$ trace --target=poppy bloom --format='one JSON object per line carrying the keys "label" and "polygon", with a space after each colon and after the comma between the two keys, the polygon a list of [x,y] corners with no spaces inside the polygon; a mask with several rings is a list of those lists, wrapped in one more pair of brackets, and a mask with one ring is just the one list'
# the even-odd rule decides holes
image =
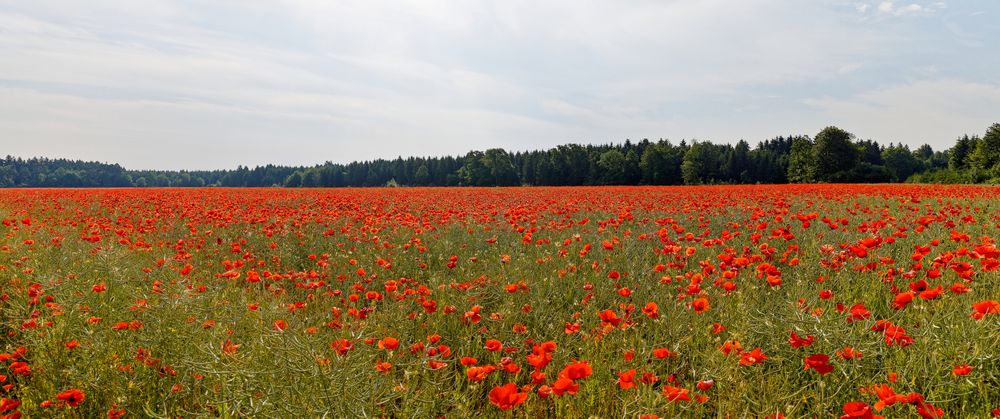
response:
{"label": "poppy bloom", "polygon": [[527,362],[537,369],[541,369],[548,365],[548,363],[552,361],[552,356],[549,352],[544,350],[541,346],[535,345],[532,350],[532,353],[526,356]]}
{"label": "poppy bloom", "polygon": [[337,339],[331,342],[331,347],[338,355],[343,356],[350,352],[353,347],[353,343],[346,339]]}
{"label": "poppy bloom", "polygon": [[790,333],[789,344],[794,348],[798,348],[811,346],[814,340],[814,336],[807,336],[806,338],[802,338],[793,331]]}
{"label": "poppy bloom", "polygon": [[124,417],[127,413],[125,409],[118,408],[118,407],[113,405],[107,412],[107,419],[120,419]]}
{"label": "poppy bloom", "polygon": [[854,401],[843,404],[843,410],[845,414],[840,417],[840,419],[882,419],[882,417],[874,415],[871,408],[867,403]]}
{"label": "poppy bloom", "polygon": [[699,314],[703,313],[709,310],[711,306],[707,298],[699,298],[692,301],[691,306],[694,311]]}
{"label": "poppy bloom", "polygon": [[227,339],[222,346],[222,354],[229,356],[233,356],[236,354],[237,350],[241,345],[239,344],[234,344],[232,340]]}
{"label": "poppy bloom", "polygon": [[973,304],[972,307],[974,310],[972,317],[977,320],[983,319],[986,315],[1000,313],[1000,302],[993,300],[984,300]]}
{"label": "poppy bloom", "polygon": [[652,319],[656,319],[659,313],[658,306],[655,302],[649,302],[643,307],[642,312]]}
{"label": "poppy bloom", "polygon": [[857,350],[852,347],[844,347],[843,349],[837,352],[838,356],[845,360],[860,358],[863,356],[862,352]]}
{"label": "poppy bloom", "polygon": [[657,348],[652,351],[652,353],[655,357],[659,359],[665,359],[663,358],[673,357],[677,355],[676,353],[672,352],[667,348]]}
{"label": "poppy bloom", "polygon": [[486,349],[492,352],[496,352],[501,350],[503,349],[503,345],[502,344],[499,340],[491,339],[486,341],[485,345],[485,349]]}
{"label": "poppy bloom", "polygon": [[622,319],[618,317],[617,313],[612,310],[608,309],[599,312],[598,314],[603,324],[605,324],[613,326],[617,326],[621,323]]}
{"label": "poppy bloom", "polygon": [[546,378],[546,374],[544,372],[536,370],[531,373],[530,376],[532,380],[531,383],[532,385],[536,385],[544,383]]}
{"label": "poppy bloom", "polygon": [[391,337],[387,337],[378,341],[378,348],[390,351],[397,349],[399,345],[398,339]]}
{"label": "poppy bloom", "polygon": [[466,370],[467,380],[474,382],[478,382],[483,380],[488,377],[488,375],[495,371],[496,367],[492,365],[488,365],[481,367],[471,367]]}
{"label": "poppy bloom", "polygon": [[697,388],[702,391],[706,391],[712,387],[714,386],[714,380],[708,379],[710,380],[705,380],[699,381],[696,385]]}
{"label": "poppy bloom", "polygon": [[880,411],[887,407],[897,403],[907,403],[907,396],[896,394],[893,388],[886,384],[882,384],[880,385],[875,385],[870,388],[870,391],[878,396],[880,400],[874,405],[875,411]]}
{"label": "poppy bloom", "polygon": [[973,370],[972,366],[965,364],[961,364],[963,365],[958,365],[954,367],[952,372],[956,376],[965,376],[969,374]]}
{"label": "poppy bloom", "polygon": [[968,292],[971,290],[968,286],[963,283],[959,282],[955,282],[950,288],[951,291],[956,294],[963,294]]}
{"label": "poppy bloom", "polygon": [[813,369],[821,375],[824,375],[832,371],[834,367],[828,364],[829,360],[829,356],[825,354],[814,354],[804,359],[804,370]]}
{"label": "poppy bloom", "polygon": [[911,337],[906,335],[906,332],[904,328],[890,324],[887,324],[883,330],[885,343],[889,346],[897,345],[901,347],[906,347],[915,340]]}
{"label": "poppy bloom", "polygon": [[558,396],[561,396],[565,393],[572,394],[576,394],[579,389],[579,384],[576,384],[573,380],[564,377],[560,377],[553,383],[552,388],[552,392]]}
{"label": "poppy bloom", "polygon": [[508,410],[523,403],[527,398],[529,394],[520,392],[517,386],[513,383],[509,383],[504,385],[493,388],[489,393],[489,399],[491,403],[503,410]]}
{"label": "poppy bloom", "polygon": [[688,389],[666,385],[663,388],[663,393],[666,397],[668,401],[690,401],[691,397],[688,395],[689,391]]}
{"label": "poppy bloom", "polygon": [[916,403],[917,412],[922,418],[929,419],[938,419],[944,417],[944,410],[940,408],[927,403],[921,402]]}
{"label": "poppy bloom", "polygon": [[592,375],[592,367],[585,361],[578,361],[568,365],[559,373],[559,377],[564,377],[574,381],[586,378]]}
{"label": "poppy bloom", "polygon": [[892,305],[895,309],[899,310],[903,309],[913,300],[914,296],[914,291],[910,291],[906,292],[897,294],[893,300]]}
{"label": "poppy bloom", "polygon": [[68,406],[74,407],[79,406],[85,399],[85,393],[81,390],[76,388],[72,388],[64,391],[58,394],[56,398],[61,401],[65,402]]}
{"label": "poppy bloom", "polygon": [[742,353],[741,358],[739,362],[741,365],[750,366],[758,364],[763,362],[769,358],[762,352],[760,347],[757,347],[751,351]]}
{"label": "poppy bloom", "polygon": [[850,308],[847,320],[848,324],[856,321],[865,320],[871,317],[871,314],[863,304],[856,304]]}
{"label": "poppy bloom", "polygon": [[733,340],[726,340],[720,348],[721,352],[726,355],[737,355],[742,354],[743,351],[742,346],[739,341]]}
{"label": "poppy bloom", "polygon": [[392,364],[388,362],[376,362],[375,366],[375,370],[383,373],[387,373],[391,370],[392,366]]}
{"label": "poppy bloom", "polygon": [[926,300],[932,300],[936,299],[940,297],[944,291],[944,286],[940,286],[933,288],[929,288],[919,293],[919,298]]}
{"label": "poppy bloom", "polygon": [[636,369],[630,369],[630,370],[619,374],[619,379],[618,377],[617,383],[621,389],[626,390],[631,389],[636,387],[635,377],[636,373]]}
{"label": "poppy bloom", "polygon": [[16,400],[0,397],[0,413],[3,413],[17,409],[21,404],[21,400]]}

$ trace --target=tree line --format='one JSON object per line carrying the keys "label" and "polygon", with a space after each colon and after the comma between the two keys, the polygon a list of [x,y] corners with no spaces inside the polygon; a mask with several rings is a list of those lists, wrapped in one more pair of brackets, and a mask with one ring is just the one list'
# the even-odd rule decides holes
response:
{"label": "tree line", "polygon": [[382,159],[344,164],[330,162],[310,167],[296,167],[269,165],[252,168],[241,166],[233,170],[192,171],[128,170],[117,164],[41,158],[23,159],[9,156],[0,161],[0,187],[263,187],[476,186],[550,185],[554,186],[791,183],[829,182],[834,183],[916,182],[927,183],[1000,183],[1000,124],[993,124],[982,137],[962,135],[950,149],[937,151],[925,144],[912,150],[904,144],[883,145],[870,139],[862,140],[838,127],[827,127],[811,138],[807,136],[782,136],[759,142],[753,148],[743,139],[735,144],[716,144],[705,141],[643,141],[598,145],[565,144],[548,150],[511,152],[498,148],[470,152],[464,156],[418,157]]}

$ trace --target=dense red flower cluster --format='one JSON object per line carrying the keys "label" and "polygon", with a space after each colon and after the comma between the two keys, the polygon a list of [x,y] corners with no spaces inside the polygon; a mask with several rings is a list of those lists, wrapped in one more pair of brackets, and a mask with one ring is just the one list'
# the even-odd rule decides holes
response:
{"label": "dense red flower cluster", "polygon": [[304,414],[335,411],[340,416],[460,416],[512,410],[532,416],[802,417],[874,418],[909,414],[925,417],[997,415],[996,397],[982,394],[980,384],[999,376],[1000,296],[1000,252],[995,239],[1000,228],[1000,190],[991,187],[890,185],[786,185],[782,186],[284,190],[278,189],[0,190],[0,320],[0,418],[68,415],[120,417],[157,405],[162,415],[281,416],[281,397],[309,405]]}

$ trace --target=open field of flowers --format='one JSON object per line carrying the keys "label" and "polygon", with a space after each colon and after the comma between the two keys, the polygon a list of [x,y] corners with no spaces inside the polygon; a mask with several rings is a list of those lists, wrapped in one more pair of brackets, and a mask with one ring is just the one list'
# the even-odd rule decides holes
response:
{"label": "open field of flowers", "polygon": [[0,415],[35,417],[483,417],[816,417],[821,418],[990,417],[1000,410],[1000,247],[1000,189],[987,187],[790,185],[786,186],[303,190],[241,189],[0,190],[0,398]]}

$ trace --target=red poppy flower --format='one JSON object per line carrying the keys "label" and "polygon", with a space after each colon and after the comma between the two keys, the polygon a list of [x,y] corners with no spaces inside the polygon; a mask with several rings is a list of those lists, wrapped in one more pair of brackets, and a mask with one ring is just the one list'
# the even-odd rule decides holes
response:
{"label": "red poppy flower", "polygon": [[1000,302],[993,300],[983,300],[972,305],[974,311],[972,317],[977,320],[981,320],[987,315],[991,314],[1000,313]]}
{"label": "red poppy flower", "polygon": [[497,386],[490,391],[488,396],[491,403],[503,410],[508,410],[523,403],[527,398],[529,394],[520,392],[517,386],[511,382],[502,386]]}
{"label": "red poppy flower", "polygon": [[635,377],[636,373],[636,369],[631,369],[627,371],[619,374],[618,373],[619,377],[617,383],[621,389],[626,390],[631,389],[636,387]]}
{"label": "red poppy flower", "polygon": [[684,388],[676,387],[668,385],[663,386],[663,393],[666,397],[668,401],[690,401],[689,390]]}
{"label": "red poppy flower", "polygon": [[824,375],[832,371],[834,367],[828,364],[829,360],[829,356],[825,354],[813,354],[804,359],[804,370],[813,369],[821,375]]}
{"label": "red poppy flower", "polygon": [[85,393],[81,390],[76,388],[72,388],[64,391],[58,394],[56,398],[64,402],[71,407],[75,407],[80,405],[85,399]]}
{"label": "red poppy flower", "polygon": [[749,366],[755,365],[763,362],[769,358],[762,352],[760,347],[757,347],[751,351],[742,353],[741,358],[739,363],[742,365]]}
{"label": "red poppy flower", "polygon": [[867,403],[854,401],[843,404],[843,410],[845,414],[840,417],[840,419],[852,419],[856,418],[861,419],[882,419],[881,416],[875,416],[871,408]]}
{"label": "red poppy flower", "polygon": [[955,376],[965,376],[969,374],[973,370],[972,366],[965,364],[960,365],[956,365],[952,371]]}

